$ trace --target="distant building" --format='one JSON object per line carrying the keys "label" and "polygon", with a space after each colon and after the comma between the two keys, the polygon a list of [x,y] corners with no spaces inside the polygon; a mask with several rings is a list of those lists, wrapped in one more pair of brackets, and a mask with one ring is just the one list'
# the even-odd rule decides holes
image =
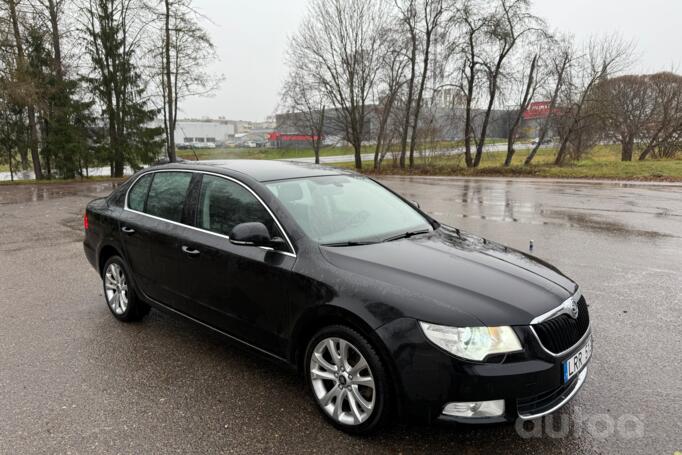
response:
{"label": "distant building", "polygon": [[[174,138],[177,148],[208,148],[237,146],[242,147],[264,147],[269,144],[268,137],[275,127],[275,116],[268,116],[265,121],[260,122],[240,120],[229,120],[224,117],[218,117],[217,119],[205,118],[177,119]],[[152,122],[152,126],[163,127],[163,119],[157,119]]]}
{"label": "distant building", "polygon": [[[420,118],[420,128],[430,128],[434,136],[430,139],[452,141],[464,138],[465,109],[457,105],[457,101],[453,97],[457,94],[451,91],[439,93],[439,97],[431,103],[426,103]],[[270,136],[270,145],[279,148],[294,148],[309,147],[311,142],[305,116],[300,113],[283,113],[276,116],[276,126],[274,132]],[[325,112],[325,121],[322,133],[324,145],[332,145],[344,142],[345,133],[339,110],[330,109]],[[491,112],[489,122],[487,126],[487,138],[503,138],[507,136],[511,126],[511,119],[515,111],[504,109],[496,109]],[[372,106],[366,106],[368,114],[365,121],[363,141],[371,144],[376,138],[380,122],[376,109]],[[479,134],[483,121],[485,111],[481,109],[472,109],[472,125],[475,133]]]}
{"label": "distant building", "polygon": [[218,121],[214,120],[196,121],[178,120],[176,124],[175,137],[175,141],[178,147],[190,147],[205,148],[219,146],[223,146],[234,141],[236,130],[235,124],[229,121]]}

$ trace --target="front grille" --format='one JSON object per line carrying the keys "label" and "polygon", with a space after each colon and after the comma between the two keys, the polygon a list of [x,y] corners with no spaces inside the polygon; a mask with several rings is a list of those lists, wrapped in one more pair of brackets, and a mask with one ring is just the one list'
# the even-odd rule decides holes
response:
{"label": "front grille", "polygon": [[578,388],[582,385],[586,375],[586,368],[582,372],[573,378],[567,383],[563,384],[556,388],[536,395],[517,399],[517,410],[519,415],[524,418],[532,418],[547,413],[564,404],[576,393]]}
{"label": "front grille", "polygon": [[536,324],[532,326],[543,346],[551,352],[557,354],[567,350],[576,344],[585,334],[589,326],[589,317],[587,305],[583,295],[577,303],[579,310],[578,318],[574,319],[566,313],[552,319]]}

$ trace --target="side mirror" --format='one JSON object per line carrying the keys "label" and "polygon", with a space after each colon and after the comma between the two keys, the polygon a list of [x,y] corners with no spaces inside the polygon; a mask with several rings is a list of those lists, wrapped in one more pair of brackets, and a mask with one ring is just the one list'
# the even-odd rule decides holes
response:
{"label": "side mirror", "polygon": [[263,246],[278,249],[284,249],[286,246],[284,240],[278,237],[271,237],[267,228],[263,223],[257,222],[249,222],[236,225],[230,233],[229,238],[230,242],[238,245],[251,246]]}
{"label": "side mirror", "polygon": [[232,243],[240,245],[261,246],[269,246],[269,244],[271,239],[268,230],[264,224],[259,222],[249,222],[236,225],[229,234],[229,238]]}
{"label": "side mirror", "polygon": [[420,205],[419,202],[415,201],[416,200],[411,200],[410,202],[412,205],[418,209],[420,209]]}

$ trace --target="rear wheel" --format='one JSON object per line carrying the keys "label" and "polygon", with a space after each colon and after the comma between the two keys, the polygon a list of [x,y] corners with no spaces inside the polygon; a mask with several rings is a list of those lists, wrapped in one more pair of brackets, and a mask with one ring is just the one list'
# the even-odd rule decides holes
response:
{"label": "rear wheel", "polygon": [[386,420],[389,397],[386,371],[378,355],[367,339],[354,330],[344,326],[332,326],[320,330],[309,343],[305,359],[307,383],[317,404],[326,418],[336,427],[346,432],[356,434],[365,434],[373,431]]}
{"label": "rear wheel", "polygon": [[126,322],[138,320],[144,317],[149,311],[149,306],[140,300],[137,296],[130,280],[128,270],[124,260],[118,256],[112,256],[105,264],[103,269],[104,271],[102,275],[105,299],[110,310],[115,317],[120,320]]}

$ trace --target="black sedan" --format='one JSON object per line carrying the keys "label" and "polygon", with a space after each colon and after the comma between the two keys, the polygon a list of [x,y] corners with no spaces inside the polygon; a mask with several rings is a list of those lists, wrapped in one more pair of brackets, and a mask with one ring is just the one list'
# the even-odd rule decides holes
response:
{"label": "black sedan", "polygon": [[396,416],[402,421],[443,421],[483,423],[531,419],[553,412],[569,401],[585,382],[592,346],[587,304],[577,285],[552,266],[526,254],[437,222],[410,202],[369,178],[336,169],[282,162],[241,160],[158,165],[138,172],[106,198],[91,201],[84,217],[86,257],[102,277],[106,302],[113,315],[122,322],[142,319],[152,306],[185,317],[299,370],[323,415],[336,427],[351,433],[367,433]]}

